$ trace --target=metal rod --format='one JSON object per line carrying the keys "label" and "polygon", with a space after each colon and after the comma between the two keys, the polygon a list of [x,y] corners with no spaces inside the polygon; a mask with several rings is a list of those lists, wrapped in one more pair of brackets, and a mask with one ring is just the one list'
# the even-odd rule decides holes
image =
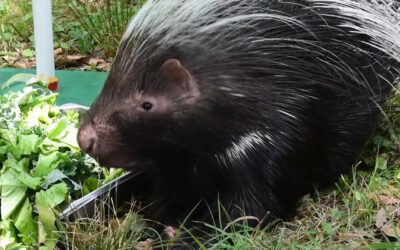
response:
{"label": "metal rod", "polygon": [[52,20],[52,0],[32,0],[34,23],[35,49],[36,53],[36,62],[37,66],[36,73],[38,77],[43,77],[47,78],[55,76],[54,51],[53,37]]}

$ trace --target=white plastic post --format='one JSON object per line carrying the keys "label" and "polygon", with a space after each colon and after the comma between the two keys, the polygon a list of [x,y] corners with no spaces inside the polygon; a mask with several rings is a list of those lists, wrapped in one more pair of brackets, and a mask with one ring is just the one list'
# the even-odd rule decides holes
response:
{"label": "white plastic post", "polygon": [[52,20],[52,0],[32,0],[34,23],[35,49],[36,53],[36,59],[37,69],[36,73],[38,77],[43,76],[47,78],[55,76],[54,51],[53,37]]}

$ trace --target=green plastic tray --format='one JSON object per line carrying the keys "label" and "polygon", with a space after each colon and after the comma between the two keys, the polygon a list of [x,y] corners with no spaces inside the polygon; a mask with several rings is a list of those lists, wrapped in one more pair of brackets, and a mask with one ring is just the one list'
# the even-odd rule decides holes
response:
{"label": "green plastic tray", "polygon": [[[58,78],[59,82],[58,88],[57,92],[60,94],[57,100],[57,104],[60,105],[67,103],[74,103],[86,106],[90,106],[91,104],[100,92],[109,73],[103,72],[95,72],[73,71],[62,70],[60,71],[56,71],[56,77]],[[33,70],[27,70],[4,68],[0,68],[0,84],[5,82],[14,75],[20,73],[30,73],[34,74],[36,72]],[[6,91],[13,90],[18,90],[23,88],[24,84],[20,83],[6,89],[0,89],[0,94],[4,94]]]}

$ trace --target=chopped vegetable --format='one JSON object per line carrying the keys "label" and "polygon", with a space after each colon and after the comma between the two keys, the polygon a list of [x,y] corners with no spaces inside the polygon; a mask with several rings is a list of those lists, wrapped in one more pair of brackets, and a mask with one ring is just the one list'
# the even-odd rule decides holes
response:
{"label": "chopped vegetable", "polygon": [[114,171],[107,171],[100,167],[93,159],[81,152],[76,141],[79,115],[73,111],[64,112],[55,105],[57,95],[46,88],[42,82],[36,84],[32,82],[20,92],[10,92],[0,97],[0,182],[1,200],[0,209],[1,213],[0,230],[0,249],[29,249],[33,247],[43,249],[53,249],[58,239],[56,222],[58,213],[72,201],[97,188],[122,174],[122,170]]}

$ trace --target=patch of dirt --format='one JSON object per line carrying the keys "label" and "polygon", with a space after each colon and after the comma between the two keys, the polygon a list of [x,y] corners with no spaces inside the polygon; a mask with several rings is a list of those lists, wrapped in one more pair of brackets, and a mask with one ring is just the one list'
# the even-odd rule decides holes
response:
{"label": "patch of dirt", "polygon": [[[64,49],[59,48],[54,51],[55,59],[55,63],[56,69],[61,70],[67,69],[70,70],[93,71],[110,71],[112,59],[110,58],[101,58],[95,55],[83,55],[74,53],[70,53],[63,50]],[[24,51],[19,49],[12,53],[7,53],[0,56],[0,67],[7,67],[23,69],[30,69],[36,67],[35,56],[27,57],[23,55]]]}

